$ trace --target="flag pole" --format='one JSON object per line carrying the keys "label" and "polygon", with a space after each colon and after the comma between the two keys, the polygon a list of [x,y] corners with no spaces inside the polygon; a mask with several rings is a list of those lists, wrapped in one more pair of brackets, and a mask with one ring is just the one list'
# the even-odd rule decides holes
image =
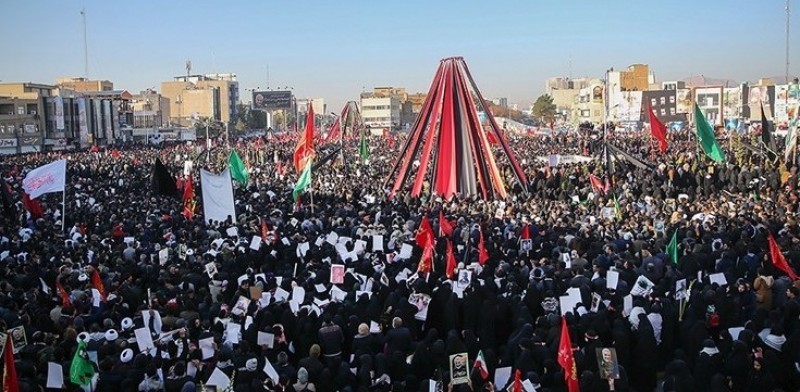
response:
{"label": "flag pole", "polygon": [[66,184],[65,187],[63,191],[62,192],[62,212],[61,227],[61,231],[63,235],[65,228],[66,211],[65,204],[66,188]]}

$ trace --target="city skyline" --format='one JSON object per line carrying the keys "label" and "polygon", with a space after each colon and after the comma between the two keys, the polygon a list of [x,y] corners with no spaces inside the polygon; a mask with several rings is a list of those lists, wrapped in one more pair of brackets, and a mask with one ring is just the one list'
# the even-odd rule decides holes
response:
{"label": "city skyline", "polygon": [[[249,89],[291,87],[299,97],[324,97],[332,111],[376,86],[403,86],[410,92],[426,92],[441,57],[464,56],[486,98],[507,97],[510,103],[531,104],[544,90],[545,79],[555,76],[601,77],[607,68],[621,69],[635,63],[648,63],[658,81],[680,79],[693,75],[748,81],[785,73],[785,1],[760,2],[711,0],[698,4],[685,0],[665,4],[616,0],[608,2],[577,1],[569,5],[510,1],[498,4],[472,1],[460,2],[457,8],[448,3],[406,2],[401,5],[356,0],[345,5],[313,0],[304,4],[253,2],[224,7],[208,2],[169,2],[109,3],[97,1],[73,2],[4,2],[0,7],[7,20],[0,31],[19,38],[3,41],[3,57],[7,59],[0,73],[0,80],[52,83],[61,76],[85,76],[81,9],[86,9],[90,79],[110,79],[119,90],[140,91],[185,74],[185,60],[192,60],[194,74],[229,72],[238,74],[242,101],[249,101]],[[790,74],[794,74],[799,55],[792,52]],[[798,31],[796,17],[792,16],[791,31]],[[37,23],[29,23],[33,14]]]}

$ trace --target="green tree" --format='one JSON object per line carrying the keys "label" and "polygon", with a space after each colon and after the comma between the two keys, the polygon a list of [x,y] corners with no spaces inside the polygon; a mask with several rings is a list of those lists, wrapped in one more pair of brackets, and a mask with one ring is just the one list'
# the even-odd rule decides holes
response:
{"label": "green tree", "polygon": [[246,130],[246,126],[242,119],[238,119],[235,124],[235,129],[238,133],[242,133]]}
{"label": "green tree", "polygon": [[209,137],[213,138],[218,136],[224,133],[224,127],[222,123],[214,120],[208,117],[202,117],[194,123],[196,134],[198,138],[205,138],[207,129]]}
{"label": "green tree", "polygon": [[537,98],[533,106],[533,116],[545,123],[549,123],[554,120],[556,112],[556,107],[551,96],[547,94],[544,94]]}

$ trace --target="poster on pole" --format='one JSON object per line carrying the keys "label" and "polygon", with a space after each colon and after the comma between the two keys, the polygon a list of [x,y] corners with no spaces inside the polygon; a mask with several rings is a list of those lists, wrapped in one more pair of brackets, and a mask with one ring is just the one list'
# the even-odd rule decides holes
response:
{"label": "poster on pole", "polygon": [[64,116],[63,98],[60,95],[55,97],[55,110],[56,130],[63,131],[65,127]]}
{"label": "poster on pole", "polygon": [[79,139],[81,148],[87,148],[89,144],[89,136],[88,125],[87,110],[86,99],[82,98],[78,98],[78,107],[79,129]]}

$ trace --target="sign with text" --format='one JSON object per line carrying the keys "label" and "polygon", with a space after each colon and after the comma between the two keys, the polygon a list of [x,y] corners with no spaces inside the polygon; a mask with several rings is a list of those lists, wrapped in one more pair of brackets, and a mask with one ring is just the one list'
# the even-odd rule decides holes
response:
{"label": "sign with text", "polygon": [[254,91],[253,96],[252,105],[253,109],[263,110],[286,109],[290,109],[292,106],[292,91]]}

